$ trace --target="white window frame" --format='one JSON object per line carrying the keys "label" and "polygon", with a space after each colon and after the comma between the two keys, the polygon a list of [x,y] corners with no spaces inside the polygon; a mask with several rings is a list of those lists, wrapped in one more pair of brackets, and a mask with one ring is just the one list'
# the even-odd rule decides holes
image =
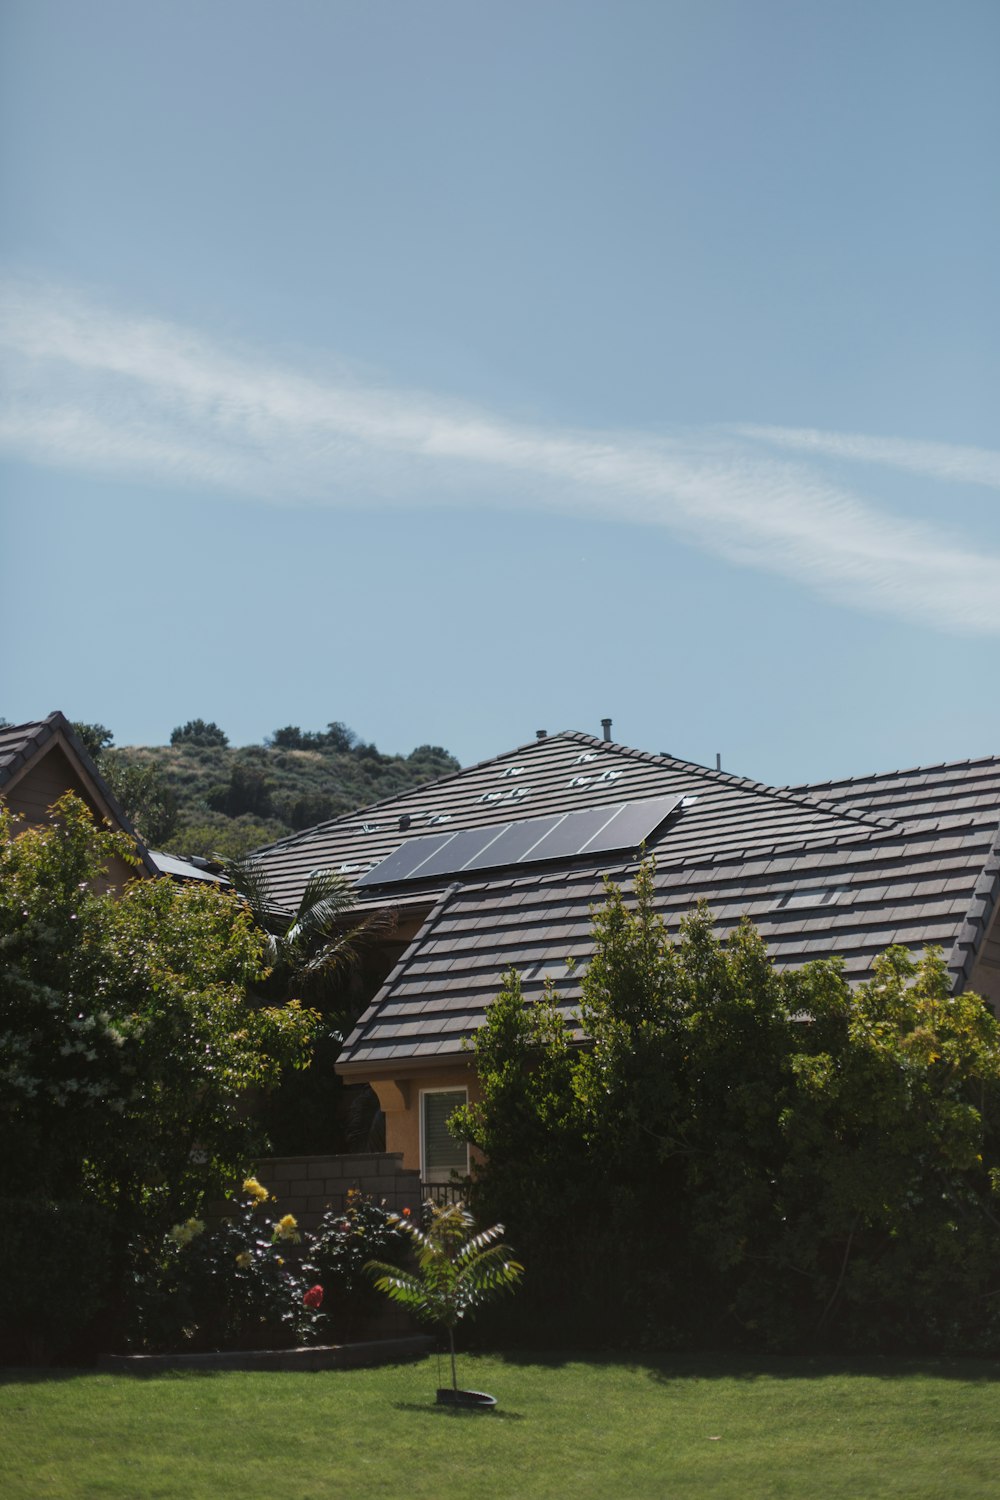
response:
{"label": "white window frame", "polygon": [[426,1132],[425,1099],[431,1095],[450,1094],[463,1094],[463,1103],[468,1104],[468,1088],[463,1085],[450,1085],[419,1090],[419,1110],[421,1181],[432,1182],[438,1181],[446,1183],[450,1181],[452,1171],[464,1176],[469,1174],[469,1149],[468,1142],[464,1142],[465,1162],[464,1167],[452,1166],[446,1169],[435,1169],[439,1172],[447,1169],[447,1175],[440,1178],[433,1178],[429,1175],[430,1171],[427,1161],[426,1144]]}

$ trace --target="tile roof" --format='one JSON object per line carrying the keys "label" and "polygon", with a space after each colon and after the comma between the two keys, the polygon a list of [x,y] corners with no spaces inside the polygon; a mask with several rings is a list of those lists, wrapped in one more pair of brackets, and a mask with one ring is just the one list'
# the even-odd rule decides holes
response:
{"label": "tile roof", "polygon": [[[1000,899],[1000,757],[812,786],[776,789],[706,768],[569,733],[533,744],[362,814],[353,815],[263,852],[291,889],[312,855],[338,856],[364,870],[406,838],[426,833],[431,812],[448,812],[452,828],[480,826],[523,806],[524,816],[622,799],[678,794],[696,798],[652,840],[659,909],[672,929],[697,900],[706,899],[723,934],[746,913],[757,923],[779,965],[792,966],[836,952],[853,982],[869,975],[873,959],[892,942],[918,951],[931,942],[943,946],[955,989],[966,985]],[[527,994],[537,993],[548,977],[568,1014],[579,1001],[579,976],[590,952],[591,906],[602,898],[604,873],[627,886],[636,868],[636,856],[621,854],[549,868],[529,867],[464,878],[453,884],[385,888],[365,901],[404,899],[433,907],[424,925],[346,1043],[340,1066],[353,1073],[461,1056],[463,1040],[479,1025],[507,967],[518,967]],[[529,790],[514,804],[506,790],[512,782]],[[403,811],[412,813],[409,830],[398,828]],[[500,790],[502,801],[481,801]]]}
{"label": "tile roof", "polygon": [[[658,909],[672,932],[698,899],[707,900],[723,935],[746,914],[754,920],[780,966],[795,966],[817,957],[838,953],[852,982],[868,976],[873,959],[893,942],[919,950],[931,942],[943,946],[956,990],[965,984],[1000,891],[1000,836],[981,826],[943,850],[933,830],[870,834],[863,839],[793,846],[741,860],[723,852],[691,862],[658,863],[655,878]],[[638,864],[633,859],[602,867],[503,875],[452,885],[441,897],[416,940],[360,1020],[342,1055],[341,1064],[352,1070],[461,1053],[463,1040],[479,1025],[507,967],[519,969],[526,995],[538,994],[548,978],[567,1014],[579,1003],[579,980],[591,948],[591,906],[602,899],[604,873],[627,887]],[[420,1027],[400,1030],[403,1017]]]}
{"label": "tile roof", "polygon": [[942,818],[959,816],[977,822],[995,825],[1000,815],[1000,755],[970,760],[783,789],[794,795],[821,800],[824,804],[855,812],[884,816],[902,822],[936,822]]}
{"label": "tile roof", "polygon": [[[566,732],[536,741],[385,802],[323,824],[254,852],[269,877],[275,901],[291,909],[296,905],[312,870],[332,867],[357,880],[408,838],[624,801],[669,796],[697,798],[671,827],[670,847],[660,856],[686,862],[703,851],[767,849],[790,838],[798,842],[822,842],[834,836],[863,838],[874,829],[895,826],[879,815],[824,804],[817,797],[775,788],[669,757],[635,750],[576,732]],[[393,894],[410,903],[431,903],[447,882],[443,879],[423,885],[400,886]],[[358,892],[361,905],[384,904],[387,893]]]}

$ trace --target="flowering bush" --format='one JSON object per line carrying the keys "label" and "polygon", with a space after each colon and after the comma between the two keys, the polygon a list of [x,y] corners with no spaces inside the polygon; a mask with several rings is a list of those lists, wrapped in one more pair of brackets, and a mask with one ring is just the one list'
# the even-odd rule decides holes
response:
{"label": "flowering bush", "polygon": [[401,1215],[389,1210],[383,1199],[380,1203],[356,1190],[349,1190],[343,1212],[328,1212],[321,1221],[316,1233],[309,1238],[309,1260],[316,1268],[330,1304],[330,1317],[339,1337],[356,1333],[378,1310],[380,1302],[362,1268],[375,1258],[401,1266],[406,1262],[410,1245],[402,1227],[410,1218],[410,1209],[404,1209]]}
{"label": "flowering bush", "polygon": [[296,1221],[290,1213],[272,1222],[265,1211],[272,1195],[253,1177],[244,1181],[240,1210],[211,1228],[195,1217],[177,1225],[166,1235],[152,1266],[137,1277],[137,1318],[132,1340],[146,1349],[192,1349],[278,1347],[317,1341],[320,1329],[323,1288],[312,1265],[287,1258],[283,1251],[301,1241]]}

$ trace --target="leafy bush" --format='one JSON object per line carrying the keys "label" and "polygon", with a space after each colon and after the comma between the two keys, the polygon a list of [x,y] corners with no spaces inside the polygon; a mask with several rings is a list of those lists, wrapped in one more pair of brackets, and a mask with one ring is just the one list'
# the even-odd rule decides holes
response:
{"label": "leafy bush", "polygon": [[309,1260],[315,1266],[326,1297],[325,1308],[336,1338],[350,1337],[361,1330],[380,1304],[369,1277],[363,1272],[367,1263],[377,1258],[402,1268],[409,1254],[409,1243],[403,1227],[411,1216],[406,1208],[401,1216],[388,1210],[384,1200],[379,1202],[355,1190],[349,1190],[345,1210],[340,1213],[327,1212],[309,1241]]}
{"label": "leafy bush", "polygon": [[582,980],[582,1010],[574,1022],[591,1043],[579,1048],[551,996],[527,1005],[512,973],[474,1043],[483,1099],[459,1112],[458,1126],[488,1158],[475,1186],[477,1212],[506,1221],[529,1266],[518,1334],[544,1340],[803,1349],[1000,1353],[1000,1026],[975,994],[953,996],[941,954],[930,949],[919,961],[901,947],[886,951],[869,982],[852,991],[836,959],[778,973],[756,928],[744,921],[723,945],[704,907],[690,913],[671,942],[655,910],[653,869],[641,867],[631,903],[611,884],[594,921],[594,956]]}
{"label": "leafy bush", "polygon": [[207,721],[199,718],[187,722],[183,725],[173,728],[170,739],[171,745],[189,743],[199,746],[228,746],[228,735],[213,721]]}
{"label": "leafy bush", "polygon": [[302,1242],[293,1215],[270,1220],[265,1209],[272,1196],[255,1178],[245,1179],[239,1211],[212,1226],[194,1217],[173,1226],[158,1248],[153,1263],[136,1276],[132,1344],[148,1352],[287,1347],[317,1341],[324,1320],[321,1289],[317,1295],[315,1267],[294,1258],[292,1248]]}
{"label": "leafy bush", "polygon": [[0,1363],[47,1362],[72,1352],[104,1305],[111,1276],[111,1247],[106,1213],[95,1203],[27,1197],[0,1199],[0,1330]]}

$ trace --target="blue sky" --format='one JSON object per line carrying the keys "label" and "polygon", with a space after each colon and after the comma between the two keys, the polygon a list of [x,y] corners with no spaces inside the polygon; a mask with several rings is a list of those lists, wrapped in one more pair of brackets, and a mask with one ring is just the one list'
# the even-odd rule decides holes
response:
{"label": "blue sky", "polygon": [[594,731],[611,714],[616,738],[779,783],[1000,752],[996,659],[1000,625],[1000,373],[999,10],[993,2],[621,0],[420,0],[135,4],[133,0],[8,0],[0,25],[0,285],[4,403],[0,426],[0,623],[5,643],[0,713],[21,720],[56,708],[110,725],[121,743],[160,743],[187,717],[215,718],[241,744],[290,721],[311,729],[340,718],[387,751],[439,742],[469,763],[561,727]]}

